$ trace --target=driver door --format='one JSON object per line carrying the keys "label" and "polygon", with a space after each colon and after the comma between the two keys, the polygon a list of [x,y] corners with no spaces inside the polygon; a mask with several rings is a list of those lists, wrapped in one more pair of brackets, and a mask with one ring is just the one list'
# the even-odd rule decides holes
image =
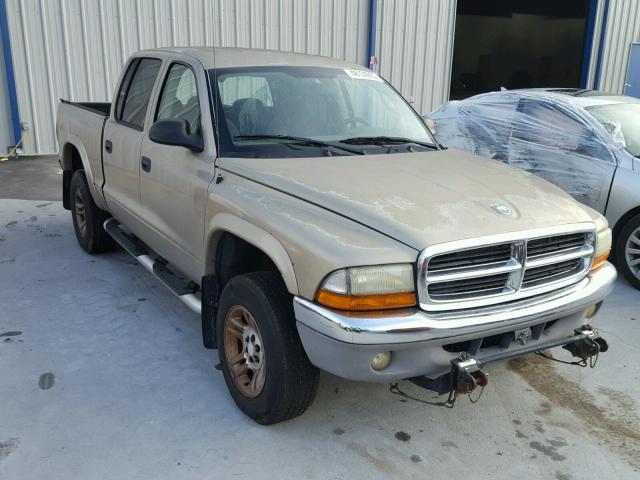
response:
{"label": "driver door", "polygon": [[203,134],[213,131],[208,104],[208,95],[204,70],[187,62],[177,61],[166,66],[160,91],[155,103],[151,123],[161,119],[187,120],[190,133],[197,133],[203,137],[204,151],[196,152],[181,146],[161,145],[150,140],[147,132],[142,140],[141,153],[140,187],[143,216],[152,231],[150,245],[192,280],[200,280],[204,256],[204,226],[208,187],[214,176],[215,146],[212,141],[213,135]]}

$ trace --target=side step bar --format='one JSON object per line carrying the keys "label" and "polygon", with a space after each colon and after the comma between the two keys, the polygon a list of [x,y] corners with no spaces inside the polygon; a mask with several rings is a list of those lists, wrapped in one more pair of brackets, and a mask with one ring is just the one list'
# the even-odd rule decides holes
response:
{"label": "side step bar", "polygon": [[188,307],[196,313],[201,314],[202,304],[198,285],[191,281],[184,278],[170,270],[166,265],[166,261],[160,257],[152,257],[145,245],[136,238],[124,232],[114,218],[110,218],[104,222],[103,226],[106,232],[143,266],[155,276],[167,287]]}

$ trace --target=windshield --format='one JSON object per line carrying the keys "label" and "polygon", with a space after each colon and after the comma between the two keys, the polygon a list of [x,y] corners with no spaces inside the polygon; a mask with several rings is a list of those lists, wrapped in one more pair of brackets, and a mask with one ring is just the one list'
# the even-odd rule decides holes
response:
{"label": "windshield", "polygon": [[217,85],[216,106],[221,156],[269,157],[345,155],[435,150],[435,141],[419,116],[393,88],[372,71],[321,67],[279,66],[275,67],[248,67],[210,70],[212,85]]}
{"label": "windshield", "polygon": [[626,150],[632,155],[636,157],[640,156],[640,103],[628,103],[624,104],[615,104],[600,106],[593,106],[585,109],[600,122],[619,144],[623,145]]}

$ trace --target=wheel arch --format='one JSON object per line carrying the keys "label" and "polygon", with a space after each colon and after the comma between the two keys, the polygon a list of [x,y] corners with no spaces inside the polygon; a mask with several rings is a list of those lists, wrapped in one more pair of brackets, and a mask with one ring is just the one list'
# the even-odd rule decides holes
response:
{"label": "wheel arch", "polygon": [[624,227],[628,221],[637,215],[640,215],[640,205],[633,208],[627,212],[622,215],[617,221],[612,230],[613,238],[616,239],[620,232]]}
{"label": "wheel arch", "polygon": [[81,169],[84,170],[92,197],[99,207],[103,209],[101,198],[95,190],[92,171],[90,165],[87,152],[79,138],[71,136],[60,149],[60,162],[63,172],[63,206],[66,210],[70,208],[69,201],[69,190],[72,176],[74,172]]}
{"label": "wheel arch", "polygon": [[[210,223],[206,240],[205,261],[205,270],[204,275],[210,275],[220,273],[218,272],[221,247],[225,238],[236,238],[245,243],[253,249],[254,254],[262,254],[271,262],[282,278],[288,291],[293,295],[298,295],[298,286],[293,265],[285,248],[279,240],[268,232],[232,214],[223,213],[215,216]],[[218,285],[221,290],[225,285]]]}

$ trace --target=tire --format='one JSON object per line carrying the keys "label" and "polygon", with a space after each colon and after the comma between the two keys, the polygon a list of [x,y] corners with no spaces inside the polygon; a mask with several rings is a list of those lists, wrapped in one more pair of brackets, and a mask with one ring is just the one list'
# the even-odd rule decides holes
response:
{"label": "tire", "polygon": [[[287,291],[279,274],[272,272],[256,272],[234,277],[225,287],[220,298],[216,325],[218,344],[218,355],[226,383],[232,397],[239,409],[258,423],[268,425],[291,419],[304,413],[315,397],[319,381],[319,370],[309,362],[296,329],[291,296]],[[235,364],[231,359],[236,356]]]}
{"label": "tire", "polygon": [[615,257],[617,265],[625,277],[635,288],[640,289],[640,215],[637,215],[629,220],[620,231],[616,240],[615,253]]}
{"label": "tire", "polygon": [[92,254],[105,252],[110,250],[115,246],[115,242],[103,228],[103,223],[110,217],[108,213],[96,206],[94,202],[83,170],[76,170],[73,175],[70,183],[69,194],[69,198],[74,228],[77,240],[80,245],[87,253]]}

